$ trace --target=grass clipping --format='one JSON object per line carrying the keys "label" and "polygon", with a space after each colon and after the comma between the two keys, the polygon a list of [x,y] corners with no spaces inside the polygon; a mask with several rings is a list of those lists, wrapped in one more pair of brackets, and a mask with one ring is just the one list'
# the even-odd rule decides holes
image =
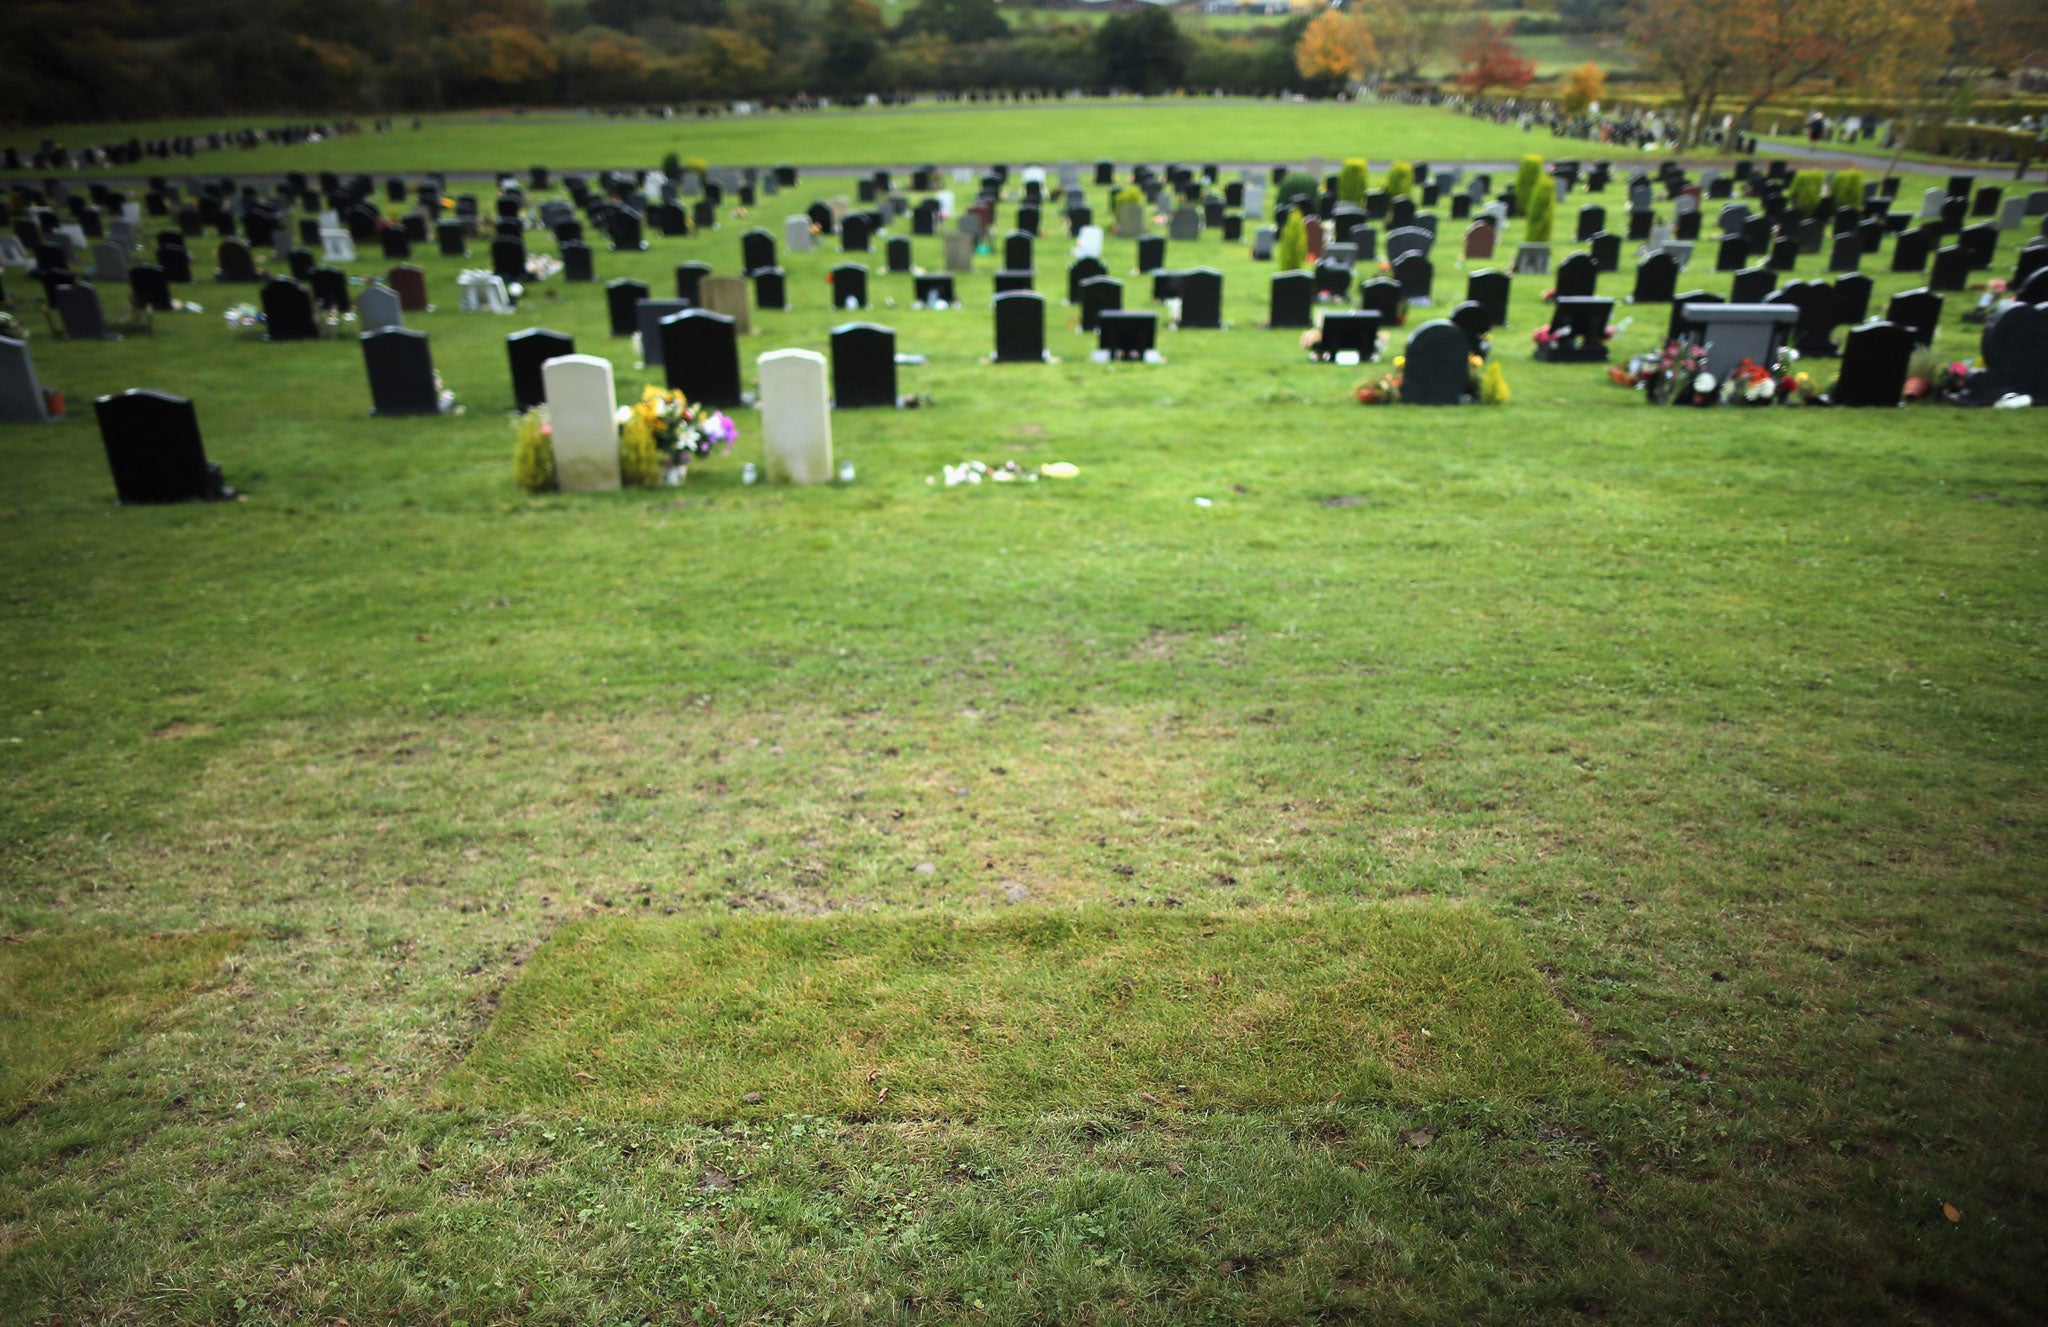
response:
{"label": "grass clipping", "polygon": [[756,916],[710,922],[601,919],[566,927],[528,967],[470,1058],[443,1083],[448,1104],[705,1120],[794,1112],[859,1119],[997,1117],[1148,1103],[1167,1108],[1243,1110],[1335,1100],[1545,1097],[1598,1079],[1597,1059],[1503,924],[1465,908],[1385,907],[1220,916],[1088,910],[1012,912],[975,920],[940,914],[802,919]]}
{"label": "grass clipping", "polygon": [[150,1017],[180,1001],[210,975],[243,938],[236,932],[136,938],[81,935],[43,935],[0,946],[0,1117],[12,1115],[88,1058],[111,1051],[136,1034]]}

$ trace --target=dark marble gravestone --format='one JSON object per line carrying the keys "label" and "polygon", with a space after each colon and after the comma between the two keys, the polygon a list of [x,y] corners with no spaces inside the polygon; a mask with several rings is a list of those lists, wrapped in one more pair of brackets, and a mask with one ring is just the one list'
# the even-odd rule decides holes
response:
{"label": "dark marble gravestone", "polygon": [[832,290],[832,305],[836,310],[865,309],[868,303],[868,269],[863,264],[847,263],[833,267],[828,274]]}
{"label": "dark marble gravestone", "polygon": [[1917,344],[1924,347],[1931,346],[1941,318],[1944,302],[1941,296],[1922,287],[1893,294],[1887,306],[1883,320],[1905,329]]}
{"label": "dark marble gravestone", "polygon": [[1141,274],[1149,274],[1165,266],[1166,248],[1166,239],[1158,236],[1147,236],[1139,239],[1136,246],[1137,260],[1137,271]]}
{"label": "dark marble gravestone", "polygon": [[1090,278],[1083,282],[1080,289],[1078,324],[1081,331],[1091,333],[1098,332],[1100,316],[1106,310],[1120,310],[1123,306],[1123,283],[1106,275]]}
{"label": "dark marble gravestone", "polygon": [[617,279],[605,284],[610,331],[612,337],[631,337],[638,328],[637,304],[649,297],[649,288],[645,283],[628,279]]}
{"label": "dark marble gravestone", "polygon": [[1610,233],[1603,232],[1592,237],[1589,242],[1590,254],[1597,270],[1604,273],[1618,272],[1622,239]]}
{"label": "dark marble gravestone", "polygon": [[1689,341],[1696,344],[1703,340],[1705,333],[1705,324],[1686,318],[1685,310],[1688,304],[1726,303],[1722,296],[1703,291],[1689,291],[1674,296],[1671,307],[1671,313],[1667,328],[1666,341]]}
{"label": "dark marble gravestone", "polygon": [[501,236],[493,241],[491,247],[491,271],[508,283],[525,281],[527,256],[523,239],[515,236]]}
{"label": "dark marble gravestone", "polygon": [[1606,210],[1603,206],[1590,204],[1580,207],[1578,214],[1575,240],[1580,243],[1586,243],[1596,234],[1604,230],[1606,225]]}
{"label": "dark marble gravestone", "polygon": [[840,222],[841,251],[850,253],[870,251],[871,230],[867,215],[860,212],[853,212],[846,215]]}
{"label": "dark marble gravestone", "polygon": [[1550,327],[1554,337],[1549,359],[1566,362],[1603,362],[1609,359],[1605,331],[1612,314],[1613,300],[1604,298],[1559,295],[1553,306]]}
{"label": "dark marble gravestone", "polygon": [[461,258],[466,256],[467,235],[464,223],[458,220],[444,219],[436,224],[436,235],[440,255],[444,257]]}
{"label": "dark marble gravestone", "polygon": [[1585,297],[1594,295],[1597,290],[1598,268],[1590,254],[1575,253],[1559,264],[1555,278],[1555,292],[1558,297]]}
{"label": "dark marble gravestone", "polygon": [[754,286],[754,307],[761,310],[788,310],[786,273],[780,266],[756,270],[752,275]]}
{"label": "dark marble gravestone", "polygon": [[1331,311],[1324,315],[1316,353],[1319,358],[1330,359],[1342,352],[1356,353],[1362,362],[1373,359],[1377,350],[1377,340],[1381,319],[1375,311]]}
{"label": "dark marble gravestone", "polygon": [[1874,283],[1869,277],[1860,273],[1845,274],[1837,279],[1833,286],[1834,310],[1838,323],[1854,326],[1867,321]]}
{"label": "dark marble gravestone", "polygon": [[1112,360],[1133,361],[1144,359],[1155,349],[1158,315],[1149,311],[1112,310],[1103,312],[1098,320],[1098,352],[1105,354]]}
{"label": "dark marble gravestone", "polygon": [[721,408],[735,408],[744,405],[736,323],[732,316],[701,309],[688,309],[662,318],[659,323],[662,361],[669,389],[681,391],[691,402]]}
{"label": "dark marble gravestone", "polygon": [[1884,320],[1853,327],[1844,341],[1840,376],[1828,395],[1829,403],[1844,406],[1896,406],[1901,404],[1908,365],[1916,346],[1912,332]]}
{"label": "dark marble gravestone", "polygon": [[1838,233],[1834,238],[1830,253],[1828,271],[1836,273],[1851,273],[1859,270],[1864,251],[1863,240],[1860,231],[1852,230]]}
{"label": "dark marble gravestone", "polygon": [[1468,391],[1470,342],[1465,331],[1452,322],[1439,319],[1425,324],[1410,335],[1407,342],[1400,394],[1401,403],[1419,405],[1457,405],[1464,402]]}
{"label": "dark marble gravestone", "polygon": [[228,239],[221,242],[218,249],[218,270],[216,280],[222,283],[253,284],[263,280],[255,267],[249,246],[240,240]]}
{"label": "dark marble gravestone", "polygon": [[352,311],[352,302],[347,274],[338,269],[326,267],[315,268],[309,283],[316,306],[337,314],[346,314]]}
{"label": "dark marble gravestone", "polygon": [[1990,268],[1994,260],[1998,236],[1996,226],[1987,223],[1964,228],[1959,234],[1957,244],[1963,249],[1969,270],[1980,271]]}
{"label": "dark marble gravestone", "polygon": [[410,265],[400,265],[392,268],[387,274],[386,282],[399,297],[401,308],[404,312],[426,312],[430,310],[425,274],[423,269]]}
{"label": "dark marble gravestone", "polygon": [[173,308],[173,302],[167,278],[162,267],[152,264],[134,266],[129,270],[128,279],[132,303],[138,307],[167,312]]}
{"label": "dark marble gravestone", "polygon": [[1034,269],[1034,237],[1028,232],[1019,230],[1012,232],[1005,237],[1003,245],[1004,269],[1014,271],[1030,271]]}
{"label": "dark marble gravestone", "polygon": [[381,417],[437,414],[441,408],[426,333],[414,329],[389,328],[362,334],[360,338],[372,400],[372,414]]}
{"label": "dark marble gravestone", "polygon": [[265,322],[265,339],[274,342],[317,339],[318,333],[312,296],[305,286],[294,280],[275,277],[262,288],[260,300]]}
{"label": "dark marble gravestone", "polygon": [[916,304],[927,307],[953,305],[956,301],[954,279],[951,273],[920,273],[913,276],[913,299]]}
{"label": "dark marble gravestone", "polygon": [[563,278],[568,283],[591,283],[595,280],[593,252],[589,245],[580,241],[568,241],[560,245],[560,256],[564,265]]}
{"label": "dark marble gravestone", "polygon": [[1761,303],[1777,286],[1777,274],[1769,268],[1748,268],[1735,274],[1728,301],[1739,304]]}
{"label": "dark marble gravestone", "polygon": [[993,358],[996,363],[1043,363],[1047,359],[1044,336],[1044,297],[1032,290],[998,294],[993,301],[995,346]]}
{"label": "dark marble gravestone", "polygon": [[508,335],[506,342],[515,409],[523,411],[545,403],[546,399],[542,370],[546,360],[576,353],[574,339],[567,334],[543,328],[532,328]]}
{"label": "dark marble gravestone", "polygon": [[1969,266],[1968,255],[1960,245],[1951,245],[1936,251],[1927,283],[1927,289],[1941,292],[1962,291],[1967,288],[1969,279]]}
{"label": "dark marble gravestone", "polygon": [[1079,302],[1081,285],[1091,279],[1107,275],[1106,266],[1097,258],[1085,255],[1070,264],[1067,275],[1067,303],[1071,305]]}
{"label": "dark marble gravestone", "polygon": [[2015,303],[2006,307],[1985,328],[1981,342],[1981,355],[1986,367],[1970,374],[1961,396],[1971,405],[1991,405],[2009,393],[2030,396],[2036,408],[2048,406],[2048,304]]}
{"label": "dark marble gravestone", "polygon": [[1278,272],[1271,278],[1268,326],[1275,328],[1307,328],[1312,326],[1315,291],[1314,278],[1308,273],[1298,271]]}
{"label": "dark marble gravestone", "polygon": [[1488,337],[1493,325],[1485,311],[1476,301],[1466,301],[1455,306],[1448,319],[1466,333],[1472,354],[1485,356],[1491,352]]}
{"label": "dark marble gravestone", "polygon": [[384,257],[393,261],[403,261],[411,258],[412,241],[406,230],[400,227],[391,227],[381,231],[379,236]]}
{"label": "dark marble gravestone", "polygon": [[1829,358],[1836,355],[1838,349],[1832,338],[1832,329],[1842,323],[1836,312],[1834,291],[1824,283],[1816,281],[1793,281],[1773,292],[1762,302],[1791,306],[1798,311],[1792,332],[1793,348],[1804,358]]}
{"label": "dark marble gravestone", "polygon": [[1638,265],[1632,299],[1632,303],[1669,303],[1675,291],[1679,268],[1677,261],[1668,254],[1660,251],[1649,255]]}
{"label": "dark marble gravestone", "polygon": [[1375,312],[1380,315],[1383,325],[1391,326],[1399,322],[1403,302],[1401,288],[1397,282],[1386,278],[1361,283],[1358,289],[1358,304],[1361,309]]}
{"label": "dark marble gravestone", "polygon": [[896,335],[892,329],[871,323],[859,322],[840,325],[831,331],[831,383],[834,409],[897,406]]}
{"label": "dark marble gravestone", "polygon": [[119,501],[124,505],[231,499],[238,495],[224,484],[220,467],[208,462],[191,400],[148,390],[131,390],[96,399],[95,413]]}
{"label": "dark marble gravestone", "polygon": [[701,284],[704,277],[713,274],[710,264],[699,261],[682,263],[674,269],[675,297],[695,305],[702,305]]}
{"label": "dark marble gravestone", "polygon": [[1392,263],[1392,276],[1400,287],[1403,300],[1412,304],[1428,305],[1433,299],[1433,264],[1425,252],[1411,252]]}
{"label": "dark marble gravestone", "polygon": [[1490,324],[1494,326],[1506,325],[1513,280],[1509,274],[1495,269],[1482,269],[1468,275],[1465,301],[1478,304],[1485,312]]}
{"label": "dark marble gravestone", "polygon": [[77,282],[57,287],[55,305],[66,340],[104,340],[113,338],[107,328],[96,288],[88,283]]}
{"label": "dark marble gravestone", "polygon": [[1208,330],[1221,329],[1222,323],[1223,275],[1213,268],[1196,268],[1181,274],[1180,287],[1181,312],[1177,325],[1183,329]]}
{"label": "dark marble gravestone", "polygon": [[913,269],[913,251],[911,239],[895,235],[885,242],[885,270],[891,274],[910,274]]}

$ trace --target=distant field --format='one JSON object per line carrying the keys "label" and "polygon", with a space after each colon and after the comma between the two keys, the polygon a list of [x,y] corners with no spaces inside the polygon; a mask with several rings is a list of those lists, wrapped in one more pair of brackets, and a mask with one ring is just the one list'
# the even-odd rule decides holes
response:
{"label": "distant field", "polygon": [[[563,168],[646,166],[671,151],[717,163],[788,163],[801,166],[1115,159],[1273,161],[1365,155],[1379,168],[1395,155],[1426,161],[1506,161],[1549,149],[1550,138],[1417,106],[1156,97],[998,106],[926,105],[698,120],[608,119],[569,111],[433,116],[415,133],[403,119],[396,130],[305,146],[218,152],[158,169],[226,174],[330,169],[339,171],[520,170],[537,162]],[[63,128],[10,134],[7,140],[26,147],[46,136],[73,145],[284,122],[282,117]],[[1631,155],[1623,149],[1575,143],[1574,157]]]}

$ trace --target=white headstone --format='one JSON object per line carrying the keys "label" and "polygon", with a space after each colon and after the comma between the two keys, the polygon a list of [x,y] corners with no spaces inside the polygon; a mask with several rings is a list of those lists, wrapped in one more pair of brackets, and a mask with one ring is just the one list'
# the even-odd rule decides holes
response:
{"label": "white headstone", "polygon": [[805,484],[828,482],[834,477],[826,359],[816,352],[792,349],[762,354],[758,360],[765,469],[768,480]]}
{"label": "white headstone", "polygon": [[1089,225],[1081,228],[1074,250],[1074,258],[1087,257],[1101,259],[1104,242],[1104,232],[1100,226]]}
{"label": "white headstone", "polygon": [[324,228],[320,231],[323,248],[323,257],[326,262],[354,262],[358,256],[351,234],[344,228]]}
{"label": "white headstone", "polygon": [[1929,219],[1939,217],[1947,197],[1946,188],[1932,187],[1924,191],[1922,204],[1918,215],[1919,219]]}
{"label": "white headstone", "polygon": [[814,247],[814,239],[811,229],[811,221],[809,215],[792,215],[785,218],[784,248],[790,252],[811,252]]}
{"label": "white headstone", "polygon": [[558,485],[564,492],[590,492],[614,490],[620,487],[617,410],[613,368],[608,359],[590,355],[569,355],[543,361],[542,370]]}
{"label": "white headstone", "polygon": [[955,196],[952,190],[939,190],[933,196],[939,206],[941,216],[948,217],[953,215],[955,207]]}

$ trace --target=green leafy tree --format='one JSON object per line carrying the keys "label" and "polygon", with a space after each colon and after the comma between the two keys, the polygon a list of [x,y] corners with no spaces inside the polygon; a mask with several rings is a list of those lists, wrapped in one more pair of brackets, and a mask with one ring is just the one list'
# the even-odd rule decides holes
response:
{"label": "green leafy tree", "polygon": [[1148,94],[1169,90],[1183,84],[1190,47],[1166,9],[1148,5],[1137,12],[1113,15],[1098,28],[1094,43],[1104,86]]}
{"label": "green leafy tree", "polygon": [[994,0],[921,0],[905,14],[897,29],[897,35],[936,34],[956,44],[1000,39],[1009,35],[1010,27],[998,10]]}

